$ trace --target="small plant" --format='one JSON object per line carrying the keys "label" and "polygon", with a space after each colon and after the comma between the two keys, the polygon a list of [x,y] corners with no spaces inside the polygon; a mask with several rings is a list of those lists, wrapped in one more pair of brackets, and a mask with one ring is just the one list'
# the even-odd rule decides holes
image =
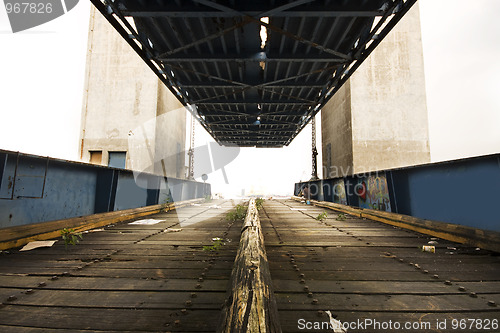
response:
{"label": "small plant", "polygon": [[345,214],[341,213],[336,217],[337,222],[338,221],[345,221],[347,217],[346,216]]}
{"label": "small plant", "polygon": [[262,198],[257,198],[255,201],[256,207],[259,211],[262,207],[264,202],[264,199]]}
{"label": "small plant", "polygon": [[228,220],[234,222],[239,220],[243,220],[245,218],[247,210],[247,207],[239,204],[237,206],[236,204],[235,210],[233,210],[227,213],[226,218]]}
{"label": "small plant", "polygon": [[223,239],[218,237],[214,238],[212,238],[212,242],[213,242],[211,246],[203,246],[203,250],[206,251],[218,251],[224,244]]}
{"label": "small plant", "polygon": [[318,215],[315,219],[322,222],[324,220],[325,220],[328,216],[326,212],[322,212],[322,213]]}
{"label": "small plant", "polygon": [[69,229],[65,228],[60,231],[62,238],[65,243],[66,250],[68,245],[76,245],[80,242],[79,241],[83,239],[82,234],[80,233],[75,232],[75,229]]}

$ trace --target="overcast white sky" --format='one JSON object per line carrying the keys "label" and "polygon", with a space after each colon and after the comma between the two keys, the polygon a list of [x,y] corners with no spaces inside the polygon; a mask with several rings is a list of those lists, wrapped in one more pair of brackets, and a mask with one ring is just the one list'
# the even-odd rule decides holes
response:
{"label": "overcast white sky", "polygon": [[[423,41],[432,161],[437,161],[500,152],[500,19],[500,0],[419,0]],[[25,32],[12,34],[4,8],[0,7],[0,109],[1,114],[0,149],[4,149],[68,159],[78,159],[78,140],[82,99],[90,2],[82,0],[73,10],[53,21]],[[221,171],[208,175],[215,191],[238,195],[244,187],[247,194],[252,190],[278,194],[290,194],[296,181],[308,179],[311,172],[310,125],[285,149],[242,149],[238,158],[226,167],[230,185],[224,185]],[[209,140],[198,128],[197,145]]]}

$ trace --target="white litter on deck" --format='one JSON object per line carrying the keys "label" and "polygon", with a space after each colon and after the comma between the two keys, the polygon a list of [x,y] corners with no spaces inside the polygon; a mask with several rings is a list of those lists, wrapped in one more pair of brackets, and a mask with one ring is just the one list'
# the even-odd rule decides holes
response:
{"label": "white litter on deck", "polygon": [[27,244],[21,249],[18,251],[27,251],[32,250],[37,248],[46,247],[52,247],[53,245],[57,240],[53,240],[51,241],[36,241],[30,242]]}
{"label": "white litter on deck", "polygon": [[128,224],[135,225],[151,225],[156,224],[160,222],[163,222],[164,220],[146,219],[142,219],[144,220],[138,220],[130,223]]}

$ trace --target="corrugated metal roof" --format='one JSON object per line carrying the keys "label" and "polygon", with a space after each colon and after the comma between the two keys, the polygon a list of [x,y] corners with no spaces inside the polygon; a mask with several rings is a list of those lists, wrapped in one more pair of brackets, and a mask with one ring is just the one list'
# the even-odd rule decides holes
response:
{"label": "corrugated metal roof", "polygon": [[[417,0],[311,0],[241,1],[179,0],[175,1],[119,0],[112,1],[91,0],[183,104],[191,110],[209,133],[220,143],[242,146],[279,147],[289,144],[308,122],[333,95],[352,73]],[[261,40],[261,28],[266,31],[268,41]]]}

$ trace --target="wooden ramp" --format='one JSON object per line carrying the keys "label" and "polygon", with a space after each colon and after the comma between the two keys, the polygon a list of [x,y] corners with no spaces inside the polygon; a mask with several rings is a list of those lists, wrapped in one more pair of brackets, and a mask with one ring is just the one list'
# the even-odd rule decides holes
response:
{"label": "wooden ramp", "polygon": [[[348,217],[343,221],[331,210],[310,206],[290,200],[265,201],[259,214],[281,329],[285,332],[334,332],[323,324],[331,321],[351,324],[348,332],[499,332],[500,305],[500,257],[490,252],[449,242],[368,220]],[[237,203],[230,200],[218,200],[147,217],[161,222],[151,225],[122,223],[84,234],[83,242],[66,250],[61,240],[52,247],[20,252],[16,249],[0,255],[0,332],[177,332],[215,332],[228,294],[231,272],[239,244],[242,222],[228,223],[225,215]],[[203,246],[211,246],[215,236],[230,240],[218,251],[203,250]],[[391,322],[393,328],[359,327],[359,322],[367,324],[367,320],[384,326]],[[422,252],[419,247],[435,241],[436,253]],[[409,322],[415,329],[395,329],[396,322],[402,325]],[[324,211],[329,215],[321,222],[315,218]],[[313,325],[324,325],[322,330]]]}

